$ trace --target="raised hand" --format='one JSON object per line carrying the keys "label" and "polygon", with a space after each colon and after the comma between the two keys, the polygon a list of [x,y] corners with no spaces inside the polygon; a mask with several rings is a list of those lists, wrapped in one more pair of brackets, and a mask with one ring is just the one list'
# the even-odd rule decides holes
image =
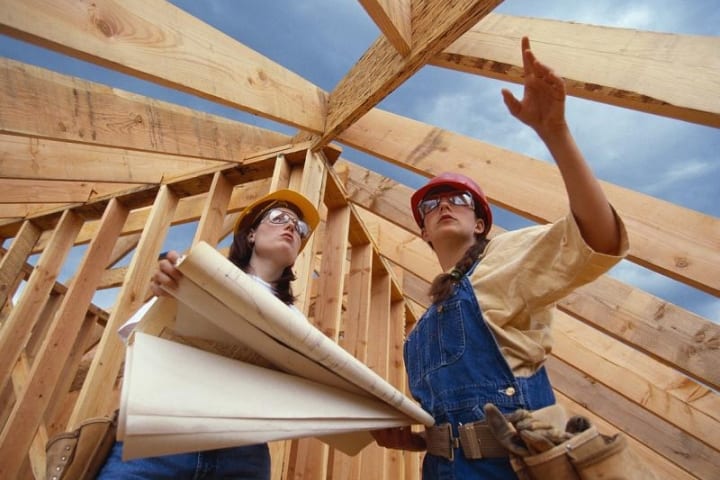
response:
{"label": "raised hand", "polygon": [[518,100],[507,88],[502,90],[503,99],[510,113],[521,121],[535,130],[541,138],[545,139],[554,132],[566,128],[565,113],[565,102],[566,94],[564,81],[553,72],[549,67],[537,60],[531,49],[528,37],[523,37],[521,43],[524,74],[524,94],[522,100]]}

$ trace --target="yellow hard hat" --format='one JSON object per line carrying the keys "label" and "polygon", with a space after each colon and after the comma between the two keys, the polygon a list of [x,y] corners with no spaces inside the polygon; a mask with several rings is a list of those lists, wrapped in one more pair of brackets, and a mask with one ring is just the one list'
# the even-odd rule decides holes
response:
{"label": "yellow hard hat", "polygon": [[319,222],[319,214],[316,208],[306,197],[295,191],[287,189],[282,189],[268,194],[256,200],[249,205],[239,214],[233,231],[236,235],[238,231],[256,221],[260,215],[277,204],[287,203],[293,206],[299,211],[301,218],[308,226],[310,230],[310,234],[301,241],[300,252],[304,248],[310,236],[317,226]]}

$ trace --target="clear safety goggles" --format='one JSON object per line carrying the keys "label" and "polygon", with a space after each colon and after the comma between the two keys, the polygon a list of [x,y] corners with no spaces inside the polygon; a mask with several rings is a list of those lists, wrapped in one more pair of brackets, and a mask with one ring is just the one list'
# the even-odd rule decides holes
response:
{"label": "clear safety goggles", "polygon": [[262,221],[275,225],[285,225],[290,222],[292,222],[296,231],[303,240],[308,237],[310,233],[310,229],[307,223],[291,214],[281,209],[270,209],[265,215]]}
{"label": "clear safety goggles", "polygon": [[452,191],[450,192],[444,192],[429,196],[423,199],[418,205],[418,210],[422,219],[428,214],[439,207],[443,199],[446,199],[450,205],[468,207],[474,209],[474,203],[472,194],[466,191]]}

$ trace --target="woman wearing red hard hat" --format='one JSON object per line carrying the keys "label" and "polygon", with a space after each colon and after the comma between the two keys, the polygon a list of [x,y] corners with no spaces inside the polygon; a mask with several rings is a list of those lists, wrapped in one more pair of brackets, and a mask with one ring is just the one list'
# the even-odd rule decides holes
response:
{"label": "woman wearing red hard hat", "polygon": [[515,478],[506,443],[499,442],[487,428],[485,405],[506,414],[542,409],[556,402],[543,364],[551,349],[553,304],[576,288],[595,279],[622,259],[628,248],[625,230],[572,138],[564,116],[565,89],[563,81],[534,57],[527,38],[523,38],[524,98],[518,101],[507,89],[501,93],[511,114],[536,131],[555,159],[567,188],[570,210],[566,216],[549,225],[537,226],[487,237],[492,225],[492,212],[484,193],[475,181],[459,173],[444,173],[435,177],[411,196],[411,208],[424,240],[433,248],[443,272],[433,281],[430,293],[433,303],[406,338],[403,352],[411,393],[434,418],[437,424],[420,435],[404,428],[374,431],[375,440],[385,447],[428,451],[423,464],[423,478],[502,479]]}

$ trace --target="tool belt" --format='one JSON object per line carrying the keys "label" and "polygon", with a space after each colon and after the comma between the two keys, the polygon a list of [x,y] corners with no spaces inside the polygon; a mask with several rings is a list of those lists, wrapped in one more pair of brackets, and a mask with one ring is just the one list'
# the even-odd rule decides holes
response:
{"label": "tool belt", "polygon": [[454,437],[451,424],[445,423],[435,426],[426,428],[426,436],[427,452],[432,455],[441,456],[453,462],[456,448],[461,448],[465,457],[471,459],[507,457],[509,453],[495,438],[485,420],[471,423],[458,425],[458,431],[459,437]]}

